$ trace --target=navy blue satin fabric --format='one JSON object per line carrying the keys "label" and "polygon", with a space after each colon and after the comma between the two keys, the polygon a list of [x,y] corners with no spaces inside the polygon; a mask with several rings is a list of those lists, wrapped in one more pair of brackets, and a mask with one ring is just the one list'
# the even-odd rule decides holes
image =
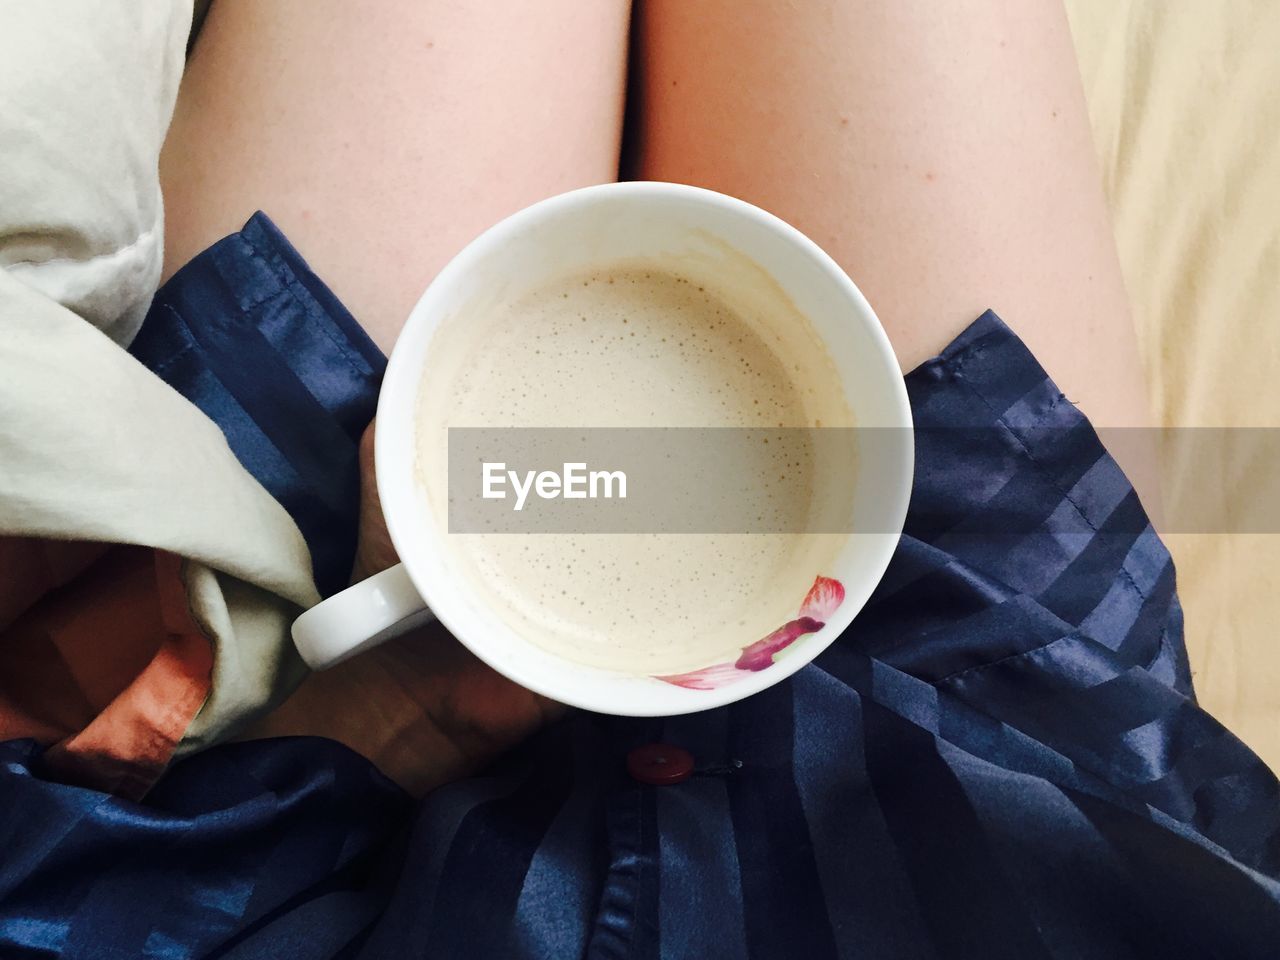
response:
{"label": "navy blue satin fabric", "polygon": [[[411,802],[363,760],[333,742],[306,738],[225,745],[179,762],[140,805],[39,779],[30,742],[0,744],[0,956],[304,958],[984,958],[1274,958],[1280,955],[1280,785],[1263,763],[1194,703],[1171,562],[1128,484],[1089,426],[1010,331],[990,312],[906,380],[920,433],[916,481],[906,532],[882,585],[849,632],[791,680],[728,708],[671,719],[622,719],[577,713],[523,745],[490,770]],[[679,786],[641,786],[625,774],[626,751],[654,740],[684,745],[697,758],[697,774]],[[333,347],[296,315],[290,365],[331,364]]]}
{"label": "navy blue satin fabric", "polygon": [[357,456],[359,437],[372,418],[386,359],[347,310],[318,278],[269,218],[259,212],[238,232],[210,247],[181,269],[158,292],[130,352],[219,424],[238,459],[294,517],[310,548],[317,587],[326,596],[348,583],[355,549],[359,483]]}

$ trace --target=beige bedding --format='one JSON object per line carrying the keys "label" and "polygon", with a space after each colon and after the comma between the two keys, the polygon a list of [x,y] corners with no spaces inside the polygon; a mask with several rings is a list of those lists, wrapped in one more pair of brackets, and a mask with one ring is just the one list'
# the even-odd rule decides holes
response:
{"label": "beige bedding", "polygon": [[[1280,426],[1280,55],[1280,4],[1272,0],[1209,0],[1193,4],[1148,0],[1067,0],[1145,365],[1156,421],[1167,426]],[[1278,771],[1280,762],[1280,534],[1237,533],[1165,534],[1176,564],[1195,683],[1202,703]],[[1183,503],[1217,466],[1173,449],[1162,464],[1166,500]],[[1232,496],[1246,500],[1267,495],[1280,463],[1259,459],[1231,473]]]}

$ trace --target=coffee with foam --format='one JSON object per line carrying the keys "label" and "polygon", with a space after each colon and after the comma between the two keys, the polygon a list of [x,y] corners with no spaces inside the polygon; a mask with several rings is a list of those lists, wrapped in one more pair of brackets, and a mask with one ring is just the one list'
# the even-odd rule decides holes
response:
{"label": "coffee with foam", "polygon": [[[742,257],[714,261],[630,261],[566,275],[531,290],[497,294],[445,322],[434,337],[423,377],[417,423],[418,476],[433,517],[445,530],[448,506],[447,432],[450,427],[847,427],[853,424],[835,368],[811,327],[769,277]],[[446,546],[469,582],[519,635],[553,653],[592,666],[636,674],[672,674],[735,658],[740,650],[791,619],[816,575],[827,572],[849,537],[836,533],[453,533]],[[815,461],[791,448],[762,448],[751,464],[787,510],[810,510],[820,480]]]}

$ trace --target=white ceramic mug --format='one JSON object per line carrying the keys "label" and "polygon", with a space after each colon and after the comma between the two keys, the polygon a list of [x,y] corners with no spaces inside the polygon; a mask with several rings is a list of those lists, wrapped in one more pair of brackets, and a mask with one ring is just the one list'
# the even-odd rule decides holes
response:
{"label": "white ceramic mug", "polygon": [[[378,490],[391,539],[402,562],[327,599],[301,615],[292,626],[295,644],[308,665],[320,670],[434,617],[482,660],[517,683],[560,702],[603,713],[640,716],[685,714],[735,701],[782,680],[812,660],[847,627],[879,582],[899,539],[911,489],[913,462],[910,408],[894,353],[873,311],[849,277],[817,245],[785,222],[743,201],[699,188],[658,182],[629,182],[588,187],[547,199],[510,216],[475,239],[440,272],[412,311],[390,359],[378,404],[375,443]],[[822,571],[809,598],[797,599],[799,621],[812,630],[787,639],[788,655],[775,662],[759,637],[743,637],[744,656],[736,663],[710,664],[679,682],[613,672],[569,662],[523,639],[492,610],[471,580],[455,569],[442,540],[449,535],[432,517],[415,468],[416,403],[437,328],[470,301],[494,290],[524,290],[578,268],[639,257],[676,257],[704,250],[708,239],[751,260],[775,281],[810,322],[834,363],[857,426],[889,428],[874,457],[858,457],[852,482],[854,527],[832,570]]]}

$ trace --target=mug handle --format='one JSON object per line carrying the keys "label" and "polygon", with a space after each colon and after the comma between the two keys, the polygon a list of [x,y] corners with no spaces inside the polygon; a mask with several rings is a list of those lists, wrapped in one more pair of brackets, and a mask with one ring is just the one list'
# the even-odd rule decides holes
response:
{"label": "mug handle", "polygon": [[312,670],[326,669],[358,653],[435,619],[411,581],[402,563],[398,563],[325,599],[296,617],[291,631],[294,644],[303,659]]}

